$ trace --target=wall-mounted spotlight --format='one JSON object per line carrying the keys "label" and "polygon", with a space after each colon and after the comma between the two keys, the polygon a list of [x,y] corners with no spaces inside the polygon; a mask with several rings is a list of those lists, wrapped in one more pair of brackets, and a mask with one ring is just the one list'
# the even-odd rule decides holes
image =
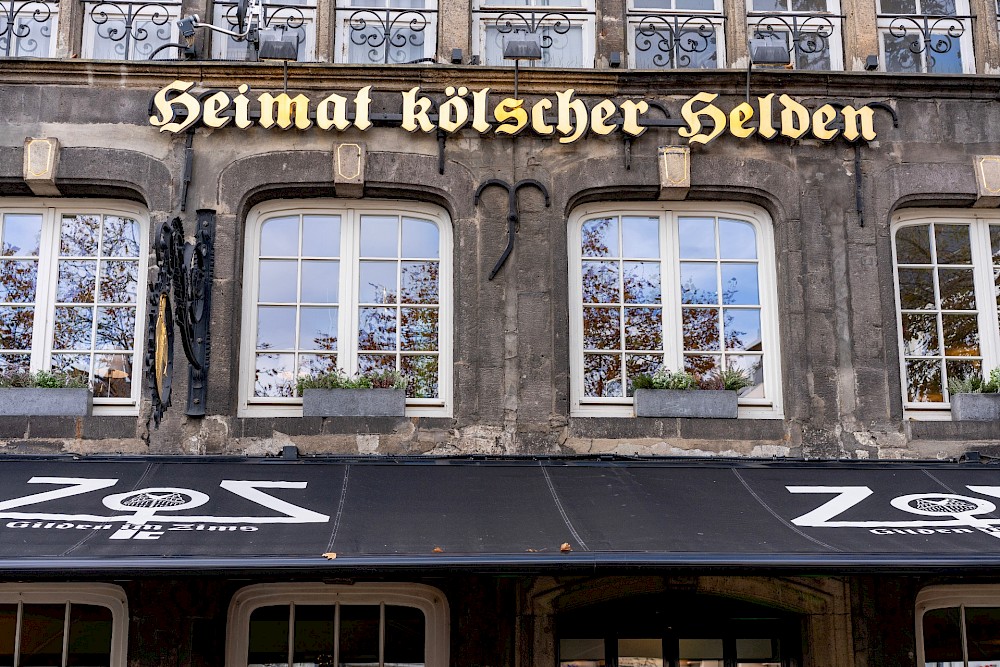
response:
{"label": "wall-mounted spotlight", "polygon": [[463,50],[460,48],[453,48],[451,54],[450,60],[451,64],[460,65],[463,61]]}
{"label": "wall-mounted spotlight", "polygon": [[874,55],[867,55],[865,62],[865,71],[877,71],[879,68],[879,61],[878,56]]}
{"label": "wall-mounted spotlight", "polygon": [[[506,41],[504,45],[503,58],[506,60],[514,60],[515,65],[514,88],[514,97],[518,98],[518,82],[519,64],[521,60],[530,61],[540,61],[542,58],[542,51],[540,43],[535,39],[528,38],[526,39],[511,39]],[[515,37],[520,33],[514,32]],[[527,34],[523,37],[529,37]]]}
{"label": "wall-mounted spotlight", "polygon": [[608,61],[609,67],[613,68],[617,68],[621,67],[622,63],[622,56],[621,52],[615,51],[610,53]]}

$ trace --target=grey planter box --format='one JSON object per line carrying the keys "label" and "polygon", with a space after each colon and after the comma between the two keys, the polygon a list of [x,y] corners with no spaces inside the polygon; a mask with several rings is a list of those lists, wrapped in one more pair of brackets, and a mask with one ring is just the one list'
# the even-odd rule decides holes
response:
{"label": "grey planter box", "polygon": [[405,406],[405,391],[396,389],[306,389],[303,394],[303,416],[341,417],[352,416],[379,416],[400,417],[404,416]]}
{"label": "grey planter box", "polygon": [[76,417],[92,415],[92,392],[86,388],[0,388],[0,416],[69,416]]}
{"label": "grey planter box", "polygon": [[638,389],[634,395],[635,415],[641,417],[725,418],[734,420],[737,416],[737,392],[728,390],[684,390]]}
{"label": "grey planter box", "polygon": [[1000,420],[1000,393],[972,393],[970,394],[955,394],[951,398],[952,421],[993,421]]}

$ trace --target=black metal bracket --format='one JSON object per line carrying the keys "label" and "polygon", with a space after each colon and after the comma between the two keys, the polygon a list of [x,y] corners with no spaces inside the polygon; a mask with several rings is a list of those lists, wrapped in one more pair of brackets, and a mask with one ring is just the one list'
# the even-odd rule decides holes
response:
{"label": "black metal bracket", "polygon": [[[204,416],[207,397],[207,383],[210,353],[210,324],[212,284],[214,265],[215,211],[199,209],[193,243],[185,240],[183,225],[179,217],[158,227],[155,243],[157,276],[149,291],[147,327],[147,350],[145,356],[145,369],[152,392],[152,419],[157,427],[171,402],[170,390],[173,361],[172,354],[173,327],[175,323],[180,333],[183,350],[189,363],[188,380],[188,397],[186,411],[187,416]],[[157,368],[157,353],[164,359],[162,368]],[[158,331],[166,334],[158,338]]]}
{"label": "black metal bracket", "polygon": [[488,179],[478,186],[474,198],[474,206],[479,206],[482,192],[488,187],[492,185],[500,187],[506,190],[508,194],[508,229],[507,234],[508,238],[506,247],[490,274],[488,280],[492,281],[508,258],[514,247],[515,237],[520,217],[517,198],[517,193],[521,188],[531,185],[540,190],[544,196],[545,208],[550,207],[550,195],[545,185],[534,179],[523,179],[518,181],[513,186],[509,183],[500,179]]}

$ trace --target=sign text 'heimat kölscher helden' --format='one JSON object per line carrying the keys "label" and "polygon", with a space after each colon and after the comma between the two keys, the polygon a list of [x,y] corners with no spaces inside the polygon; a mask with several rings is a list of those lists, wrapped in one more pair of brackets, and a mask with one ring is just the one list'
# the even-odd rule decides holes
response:
{"label": "sign text 'heimat k\u00f6lscher helden'", "polygon": [[[372,86],[363,87],[350,98],[334,93],[317,100],[300,93],[294,96],[266,92],[254,95],[247,84],[239,86],[235,94],[220,90],[193,92],[194,82],[175,81],[158,91],[152,100],[150,123],[165,132],[178,133],[200,124],[213,129],[222,127],[306,130],[314,126],[325,131],[368,130],[375,120],[390,120],[409,132],[444,132],[450,134],[468,127],[483,135],[515,136],[525,131],[569,145],[590,133],[604,136],[619,131],[631,137],[638,137],[650,127],[642,121],[653,105],[644,100],[625,99],[619,102],[604,98],[590,107],[570,89],[531,101],[493,94],[489,88],[479,90],[450,86],[445,89],[445,98],[437,104],[417,87],[401,92],[400,114],[372,114]],[[788,95],[769,94],[725,109],[715,104],[719,94],[700,92],[683,103],[680,110],[682,122],[676,124],[679,135],[690,143],[706,144],[726,132],[742,140],[757,134],[766,140],[782,136],[790,139],[813,138],[829,142],[841,135],[849,141],[875,140],[874,109],[866,105],[859,106],[824,104],[812,111]]]}

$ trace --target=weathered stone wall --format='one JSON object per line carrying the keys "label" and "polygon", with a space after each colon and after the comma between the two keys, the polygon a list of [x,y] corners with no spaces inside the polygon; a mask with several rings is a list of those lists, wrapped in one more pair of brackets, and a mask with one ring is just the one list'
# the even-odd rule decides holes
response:
{"label": "weathered stone wall", "polygon": [[[754,72],[752,95],[783,91],[814,106],[818,100],[885,101],[897,109],[900,127],[893,129],[888,113],[877,112],[878,140],[862,146],[864,227],[855,212],[854,148],[842,142],[737,140],[728,136],[692,149],[690,200],[747,202],[764,208],[773,220],[777,269],[784,420],[570,418],[569,385],[567,219],[574,207],[588,201],[655,200],[658,192],[657,147],[685,144],[674,129],[652,129],[632,143],[630,170],[620,135],[588,137],[570,146],[526,135],[513,139],[462,133],[447,140],[445,172],[439,175],[436,136],[381,127],[362,132],[197,130],[194,139],[194,175],[186,210],[211,209],[218,213],[208,418],[187,420],[182,413],[187,378],[181,364],[175,374],[175,405],[158,431],[147,428],[148,403],[136,417],[0,418],[0,452],[192,453],[273,454],[292,443],[304,454],[624,454],[915,458],[956,456],[970,449],[989,451],[1000,443],[1000,424],[903,421],[888,221],[895,210],[911,205],[969,206],[976,196],[973,156],[1000,153],[1000,109],[993,79],[848,73]],[[331,150],[341,140],[366,145],[365,198],[424,200],[444,207],[452,219],[454,240],[454,419],[237,418],[244,220],[253,205],[278,197],[335,197]],[[57,182],[65,195],[131,198],[147,206],[154,226],[178,213],[185,140],[149,127],[147,108],[153,92],[175,79],[200,81],[203,87],[231,90],[247,80],[258,90],[281,88],[280,68],[234,63],[135,64],[10,60],[0,75],[0,196],[29,194],[20,174],[25,136],[56,136],[64,146]],[[673,109],[698,90],[719,91],[724,109],[739,102],[745,91],[744,72],[536,71],[521,74],[521,89],[529,98],[573,87],[583,96],[659,98]],[[312,94],[356,90],[365,84],[392,96],[415,85],[438,95],[448,84],[506,89],[509,70],[442,66],[381,71],[351,66],[296,65],[291,68],[289,90]],[[481,181],[538,178],[553,195],[550,208],[532,188],[521,192],[521,225],[513,255],[495,281],[486,278],[506,242],[505,193],[490,188],[477,208],[471,196]]]}

